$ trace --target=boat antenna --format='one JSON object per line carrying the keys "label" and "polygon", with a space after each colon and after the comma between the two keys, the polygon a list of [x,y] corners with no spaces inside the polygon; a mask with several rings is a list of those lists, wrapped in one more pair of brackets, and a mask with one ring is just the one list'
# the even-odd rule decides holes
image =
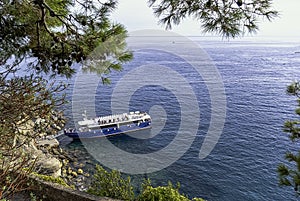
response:
{"label": "boat antenna", "polygon": [[84,120],[87,120],[87,111],[85,109],[84,112],[82,115]]}

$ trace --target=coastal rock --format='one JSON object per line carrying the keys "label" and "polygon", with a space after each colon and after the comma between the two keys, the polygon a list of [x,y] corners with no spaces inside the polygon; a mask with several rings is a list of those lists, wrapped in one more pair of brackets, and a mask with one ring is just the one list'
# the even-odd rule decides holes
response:
{"label": "coastal rock", "polygon": [[39,158],[38,157],[37,167],[38,173],[42,174],[49,175],[56,177],[62,176],[61,175],[61,171],[62,163],[57,159],[53,157],[49,157],[45,156],[45,155],[41,157],[41,154]]}
{"label": "coastal rock", "polygon": [[35,150],[33,156],[37,161],[36,162],[36,172],[38,173],[52,176],[57,177],[61,176],[61,170],[62,164],[59,160],[44,153],[44,152],[40,150]]}
{"label": "coastal rock", "polygon": [[78,169],[77,172],[79,174],[83,174],[83,170],[82,169]]}
{"label": "coastal rock", "polygon": [[65,159],[62,160],[63,166],[67,166],[69,164],[69,160]]}
{"label": "coastal rock", "polygon": [[77,177],[78,176],[77,172],[73,171],[71,174],[73,175],[71,176]]}
{"label": "coastal rock", "polygon": [[71,167],[68,167],[68,171],[67,172],[70,176],[72,174],[73,170],[72,171]]}
{"label": "coastal rock", "polygon": [[52,153],[57,156],[60,156],[61,154],[58,149],[52,149]]}
{"label": "coastal rock", "polygon": [[48,148],[52,148],[60,146],[59,145],[59,143],[57,139],[53,138],[54,139],[44,139],[37,142],[37,146],[40,147],[45,147],[47,146]]}
{"label": "coastal rock", "polygon": [[62,170],[62,177],[66,177],[67,175],[67,171],[64,167]]}

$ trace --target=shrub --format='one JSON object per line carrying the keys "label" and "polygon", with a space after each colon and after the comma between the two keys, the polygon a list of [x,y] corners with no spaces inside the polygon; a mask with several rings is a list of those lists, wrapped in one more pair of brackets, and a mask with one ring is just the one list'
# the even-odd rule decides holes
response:
{"label": "shrub", "polygon": [[35,176],[36,176],[36,177],[48,182],[55,183],[56,183],[65,187],[72,188],[60,177],[56,177],[45,175],[39,174],[34,172],[34,173],[31,174]]}
{"label": "shrub", "polygon": [[[155,188],[152,186],[150,181],[149,179],[145,181],[142,186],[142,193],[138,196],[137,200],[140,201],[190,201],[187,197],[179,193],[179,189],[180,187],[179,182],[176,187],[173,186],[171,182],[169,182],[167,186],[159,186]],[[204,201],[203,199],[199,198],[195,198],[191,200],[194,201]]]}
{"label": "shrub", "polygon": [[[124,200],[147,201],[191,201],[187,197],[179,192],[180,184],[179,186],[179,182],[175,188],[170,181],[167,186],[163,186],[153,187],[149,179],[145,181],[142,185],[142,193],[135,198],[134,192],[131,183],[130,177],[127,177],[127,179],[122,178],[121,174],[118,170],[106,171],[102,166],[96,165],[96,173],[94,174],[92,183],[87,192],[99,196],[103,196],[118,199]],[[201,198],[193,198],[192,201],[205,201]]]}
{"label": "shrub", "polygon": [[127,179],[122,178],[121,174],[118,170],[107,171],[102,167],[100,165],[96,165],[96,172],[93,177],[92,183],[87,192],[98,196],[103,196],[117,199],[128,200],[134,200],[134,193],[130,177],[127,177]]}

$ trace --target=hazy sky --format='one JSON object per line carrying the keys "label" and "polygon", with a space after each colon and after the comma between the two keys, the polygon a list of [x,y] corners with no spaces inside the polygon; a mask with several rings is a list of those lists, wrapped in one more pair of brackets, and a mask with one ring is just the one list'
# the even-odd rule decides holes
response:
{"label": "hazy sky", "polygon": [[[299,13],[300,5],[300,0],[274,0],[274,6],[280,13],[280,17],[275,19],[273,22],[264,21],[262,20],[259,26],[260,30],[256,35],[259,36],[296,36],[300,37],[300,11]],[[147,0],[119,0],[119,4],[118,9],[114,12],[112,16],[114,20],[121,23],[125,25],[128,31],[133,31],[143,29],[164,29],[163,25],[158,25],[158,20],[153,14],[152,10],[147,5]],[[190,36],[204,36],[199,23],[191,19],[187,19],[180,24],[180,25],[173,27],[172,31],[183,35]]]}

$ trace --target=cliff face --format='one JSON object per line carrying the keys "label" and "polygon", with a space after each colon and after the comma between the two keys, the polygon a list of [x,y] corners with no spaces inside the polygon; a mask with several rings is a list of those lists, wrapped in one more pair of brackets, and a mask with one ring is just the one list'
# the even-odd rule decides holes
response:
{"label": "cliff face", "polygon": [[27,153],[31,158],[32,162],[29,163],[35,163],[34,171],[40,174],[43,174],[55,177],[57,177],[61,176],[61,172],[62,164],[58,158],[53,154],[49,150],[58,148],[59,143],[56,139],[52,139],[50,140],[46,140],[40,141],[37,143],[32,142],[28,144],[24,144],[23,146],[19,148],[23,153]]}
{"label": "cliff face", "polygon": [[[59,153],[53,155],[53,150],[59,149],[59,141],[53,136],[57,133],[55,131],[61,130],[65,124],[65,120],[62,113],[54,113],[51,118],[56,122],[56,124],[52,124],[47,127],[44,132],[38,134],[36,139],[32,139],[26,143],[24,143],[21,149],[23,149],[22,151],[29,154],[34,161],[35,159],[35,166],[34,171],[38,173],[55,177],[61,177],[61,169],[63,165],[59,158]],[[36,124],[41,124],[44,120],[39,118],[34,121],[29,120],[22,126],[18,128],[19,132],[24,135],[20,135],[17,137],[17,141],[21,142],[26,140],[26,133],[32,133],[37,132],[34,130]]]}
{"label": "cliff face", "polygon": [[55,177],[59,177],[61,176],[61,172],[62,164],[58,159],[48,154],[44,154],[41,150],[37,150],[35,154],[37,155],[37,161],[36,172],[42,174],[51,176]]}

